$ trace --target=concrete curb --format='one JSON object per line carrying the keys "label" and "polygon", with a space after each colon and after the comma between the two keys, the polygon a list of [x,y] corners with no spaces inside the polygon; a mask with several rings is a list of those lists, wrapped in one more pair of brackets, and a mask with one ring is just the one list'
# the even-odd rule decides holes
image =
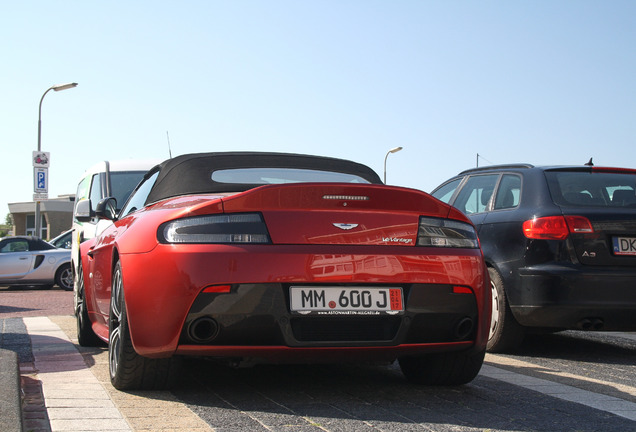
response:
{"label": "concrete curb", "polygon": [[8,432],[22,432],[22,426],[21,391],[20,382],[20,377],[18,361],[18,357],[16,352],[0,349],[0,430]]}

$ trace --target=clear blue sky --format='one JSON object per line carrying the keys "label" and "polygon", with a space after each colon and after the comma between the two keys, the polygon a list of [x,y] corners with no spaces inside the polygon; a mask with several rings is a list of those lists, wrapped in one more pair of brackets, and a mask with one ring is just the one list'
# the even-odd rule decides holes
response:
{"label": "clear blue sky", "polygon": [[167,131],[173,155],[195,152],[245,150],[309,153],[351,159],[369,165],[382,175],[385,152],[398,145],[405,149],[388,157],[387,182],[429,191],[447,178],[476,164],[476,153],[481,154],[480,165],[523,162],[538,164],[583,164],[592,156],[597,165],[636,167],[636,1],[563,0],[525,1],[387,1],[362,0],[278,1],[200,1],[153,1],[15,1],[2,3],[1,49],[0,146],[3,161],[0,180],[0,223],[8,212],[7,203],[30,201],[33,194],[31,154],[37,147],[38,102],[46,89],[55,84],[79,82],[78,88],[46,94],[42,110],[42,150],[51,152],[49,197],[75,192],[77,180],[86,168],[103,159],[168,158]]}

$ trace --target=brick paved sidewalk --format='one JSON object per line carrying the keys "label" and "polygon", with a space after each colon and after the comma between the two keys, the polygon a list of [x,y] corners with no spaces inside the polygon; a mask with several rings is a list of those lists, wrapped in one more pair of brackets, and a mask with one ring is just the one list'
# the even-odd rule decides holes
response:
{"label": "brick paved sidewalk", "polygon": [[[177,431],[201,432],[213,430],[169,392],[122,392],[112,388],[109,378],[106,348],[86,349],[75,345],[68,336],[75,334],[75,321],[73,317],[58,317],[33,317],[23,318],[32,344],[33,362],[21,364],[21,373],[26,405],[24,410],[25,430],[37,432],[76,431]],[[38,398],[40,383],[44,399]]]}

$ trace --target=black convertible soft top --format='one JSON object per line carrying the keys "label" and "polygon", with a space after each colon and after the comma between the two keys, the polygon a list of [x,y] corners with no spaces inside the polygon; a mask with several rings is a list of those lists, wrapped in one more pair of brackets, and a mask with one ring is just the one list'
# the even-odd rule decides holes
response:
{"label": "black convertible soft top", "polygon": [[240,192],[263,185],[263,183],[245,183],[219,182],[213,180],[213,173],[217,171],[250,168],[268,168],[308,170],[341,173],[359,177],[373,184],[383,184],[378,175],[370,167],[348,160],[326,157],[284,153],[258,152],[217,152],[215,153],[201,153],[181,155],[165,161],[147,173],[146,178],[159,170],[158,178],[146,200],[146,204],[152,203],[171,197],[194,194],[207,193]]}

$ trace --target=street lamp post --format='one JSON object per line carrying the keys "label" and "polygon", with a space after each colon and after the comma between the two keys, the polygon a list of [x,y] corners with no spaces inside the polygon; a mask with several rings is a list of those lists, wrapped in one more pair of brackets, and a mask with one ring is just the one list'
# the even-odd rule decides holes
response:
{"label": "street lamp post", "polygon": [[[39,103],[38,130],[38,134],[37,151],[40,152],[41,150],[41,119],[42,105],[45,95],[51,90],[60,91],[76,87],[79,83],[68,83],[66,84],[54,85],[47,89],[42,96]],[[41,233],[41,224],[40,205],[40,201],[36,199],[35,212],[35,235],[39,237]]]}
{"label": "street lamp post", "polygon": [[403,149],[403,147],[399,146],[401,147],[396,147],[389,150],[386,154],[384,161],[384,182],[386,185],[386,165],[389,154],[398,152],[399,151]]}

